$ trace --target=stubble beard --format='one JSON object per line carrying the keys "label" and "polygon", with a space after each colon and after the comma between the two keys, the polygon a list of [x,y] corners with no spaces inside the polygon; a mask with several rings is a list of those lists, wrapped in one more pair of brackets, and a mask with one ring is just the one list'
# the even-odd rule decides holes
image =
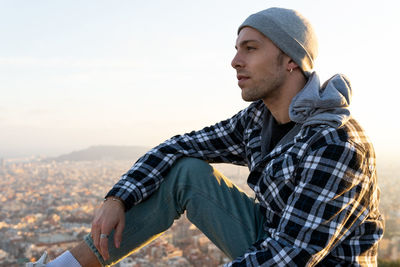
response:
{"label": "stubble beard", "polygon": [[267,101],[271,99],[277,99],[281,91],[280,89],[283,85],[285,81],[286,70],[283,67],[283,54],[281,50],[279,54],[276,58],[276,68],[274,72],[270,72],[269,74],[264,76],[257,84],[250,88],[242,88],[242,98],[244,101],[251,102],[260,100]]}
{"label": "stubble beard", "polygon": [[284,74],[281,70],[277,70],[276,75],[269,75],[261,80],[258,85],[254,85],[253,87],[249,88],[242,88],[242,97],[244,101],[250,102],[260,100],[266,100],[276,98],[278,97],[281,91],[280,89],[284,83],[285,79]]}

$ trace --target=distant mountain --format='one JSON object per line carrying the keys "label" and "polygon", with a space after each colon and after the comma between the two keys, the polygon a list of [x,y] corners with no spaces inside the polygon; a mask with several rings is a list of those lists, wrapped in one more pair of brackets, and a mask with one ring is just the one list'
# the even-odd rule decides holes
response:
{"label": "distant mountain", "polygon": [[50,160],[63,161],[83,161],[106,160],[136,160],[151,148],[146,147],[136,146],[107,146],[92,146],[86,149],[82,150],[76,151],[53,158]]}

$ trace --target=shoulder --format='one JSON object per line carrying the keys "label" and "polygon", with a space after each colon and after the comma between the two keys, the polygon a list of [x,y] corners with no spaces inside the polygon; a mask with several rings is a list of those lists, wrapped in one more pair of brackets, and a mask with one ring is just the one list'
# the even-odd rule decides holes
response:
{"label": "shoulder", "polygon": [[240,111],[236,116],[240,118],[247,127],[261,126],[262,124],[263,119],[264,115],[267,110],[266,106],[264,104],[261,100],[253,102],[248,106],[248,107]]}
{"label": "shoulder", "polygon": [[362,140],[363,133],[356,133],[362,129],[357,129],[357,124],[349,120],[348,124],[338,128],[324,125],[307,128],[307,135],[303,136],[302,141],[298,142],[297,146],[301,148],[296,160],[300,163],[295,170],[298,178],[301,184],[306,184],[317,185],[322,188],[327,188],[328,184],[336,188],[335,191],[344,191],[356,185],[366,188],[369,183],[375,179],[375,158],[373,152],[368,150],[368,142]]}
{"label": "shoulder", "polygon": [[375,154],[373,146],[370,140],[361,126],[354,118],[350,118],[344,125],[338,128],[327,126],[318,126],[307,129],[305,139],[308,146],[308,154],[325,159],[325,161],[329,161],[345,163],[352,166],[355,170],[359,168],[363,165],[368,168],[370,172],[375,171]]}
{"label": "shoulder", "polygon": [[253,102],[244,110],[249,117],[256,118],[261,117],[262,115],[267,109],[262,100],[258,100],[258,101]]}
{"label": "shoulder", "polygon": [[318,135],[315,142],[313,143],[313,147],[316,148],[326,145],[340,145],[353,146],[358,149],[365,152],[370,151],[374,152],[373,146],[369,138],[361,126],[354,118],[350,118],[344,125],[338,128],[331,127],[327,126],[321,126],[313,128],[310,128],[307,135],[310,136],[316,134]]}

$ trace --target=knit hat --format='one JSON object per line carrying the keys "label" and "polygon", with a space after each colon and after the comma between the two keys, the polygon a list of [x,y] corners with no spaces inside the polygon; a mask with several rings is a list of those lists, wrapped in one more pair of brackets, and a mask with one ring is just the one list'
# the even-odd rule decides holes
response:
{"label": "knit hat", "polygon": [[314,61],[318,53],[318,44],[316,35],[309,21],[296,11],[282,8],[270,8],[251,15],[241,24],[238,30],[238,34],[243,27],[249,26],[257,30],[269,39],[286,54],[296,62],[307,77],[310,75],[314,65]]}

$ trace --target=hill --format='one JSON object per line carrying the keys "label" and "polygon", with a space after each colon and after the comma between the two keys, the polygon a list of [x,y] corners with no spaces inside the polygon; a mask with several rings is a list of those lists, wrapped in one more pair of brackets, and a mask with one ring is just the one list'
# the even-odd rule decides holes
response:
{"label": "hill", "polygon": [[106,160],[136,160],[151,148],[139,146],[104,146],[92,146],[86,149],[82,150],[74,151],[70,153],[58,156],[59,157],[52,158],[52,160],[61,161],[83,161]]}

